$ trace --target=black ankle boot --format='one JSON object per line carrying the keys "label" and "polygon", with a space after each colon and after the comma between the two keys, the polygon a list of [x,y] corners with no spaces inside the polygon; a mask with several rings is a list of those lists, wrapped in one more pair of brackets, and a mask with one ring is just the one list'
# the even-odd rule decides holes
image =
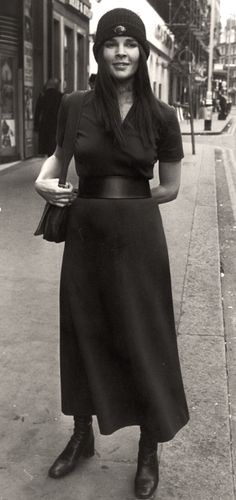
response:
{"label": "black ankle boot", "polygon": [[142,429],[141,432],[141,436],[139,444],[138,461],[137,470],[135,478],[135,494],[138,499],[148,499],[152,496],[156,489],[158,485],[159,477],[159,472],[157,456],[157,441]]}
{"label": "black ankle boot", "polygon": [[92,426],[92,417],[79,417],[75,416],[74,419],[75,423],[74,432],[72,436],[67,445],[63,451],[55,461],[49,470],[48,475],[52,478],[60,478],[66,475],[72,471],[75,467],[78,461],[79,457],[84,456],[82,457],[88,458],[94,456],[94,436]]}

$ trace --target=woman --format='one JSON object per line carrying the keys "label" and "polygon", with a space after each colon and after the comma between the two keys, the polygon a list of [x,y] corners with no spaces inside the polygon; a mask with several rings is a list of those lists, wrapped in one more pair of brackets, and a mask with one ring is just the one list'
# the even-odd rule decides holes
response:
{"label": "woman", "polygon": [[[74,416],[74,432],[67,446],[48,471],[52,478],[62,477],[73,469],[81,456],[91,456],[94,452],[94,438],[92,428],[92,416],[96,414],[101,434],[110,434],[124,426],[139,425],[141,430],[135,486],[136,498],[150,498],[158,485],[157,444],[171,439],[188,422],[188,413],[180,370],[175,331],[167,249],[158,205],[175,199],[179,190],[181,162],[183,155],[180,132],[174,110],[154,97],[151,90],[146,63],[149,53],[149,47],[143,22],[133,11],[118,8],[107,13],[99,20],[93,51],[98,64],[95,89],[85,96],[75,144],[74,152],[79,181],[79,193],[77,198],[70,184],[66,190],[57,187],[62,161],[62,144],[65,125],[64,112],[61,108],[58,129],[58,145],[53,156],[47,159],[36,182],[36,189],[46,200],[61,206],[72,204],[61,274],[60,310],[61,324],[61,370],[62,410],[65,414]],[[153,167],[159,159],[160,183],[151,197],[149,182],[153,175]]]}

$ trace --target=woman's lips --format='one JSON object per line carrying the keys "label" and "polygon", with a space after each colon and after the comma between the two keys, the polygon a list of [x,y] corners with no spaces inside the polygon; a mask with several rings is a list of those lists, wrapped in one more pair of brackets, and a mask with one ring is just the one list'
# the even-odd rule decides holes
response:
{"label": "woman's lips", "polygon": [[123,63],[119,62],[121,63],[113,63],[113,66],[117,69],[123,69],[127,68],[129,64],[127,63]]}

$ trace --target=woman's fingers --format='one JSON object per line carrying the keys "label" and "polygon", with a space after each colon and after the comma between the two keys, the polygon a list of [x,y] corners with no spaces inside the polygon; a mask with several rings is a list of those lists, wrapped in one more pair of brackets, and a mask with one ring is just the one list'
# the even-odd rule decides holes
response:
{"label": "woman's fingers", "polygon": [[50,201],[50,205],[51,204],[55,206],[63,207],[67,206],[71,206],[72,203],[64,202],[66,203],[60,202],[54,202]]}
{"label": "woman's fingers", "polygon": [[51,202],[49,203],[59,203],[68,204],[73,202],[73,199],[71,199],[67,197],[61,197],[61,198],[51,196],[49,201]]}
{"label": "woman's fingers", "polygon": [[52,197],[57,200],[67,199],[68,200],[73,200],[75,197],[73,193],[62,193],[52,192],[48,192],[48,195]]}
{"label": "woman's fingers", "polygon": [[47,179],[36,181],[35,186],[37,191],[45,200],[53,205],[61,207],[70,206],[73,202],[76,199],[77,195],[72,184],[69,182],[66,183],[66,187],[59,187],[58,184],[59,178],[50,178],[52,179]]}
{"label": "woman's fingers", "polygon": [[52,204],[60,206],[64,206],[71,205],[73,202],[77,197],[77,195],[73,192],[68,193],[62,192],[48,192],[48,191],[43,194],[43,195],[46,200]]}
{"label": "woman's fingers", "polygon": [[74,200],[75,200],[77,196],[75,192],[72,184],[68,182],[65,187],[58,187],[58,178],[50,179],[42,180],[36,182],[36,190],[45,200],[54,205],[60,206],[64,206],[71,205]]}
{"label": "woman's fingers", "polygon": [[59,187],[58,184],[59,180],[58,178],[54,178],[52,179],[47,179],[38,181],[37,180],[35,184],[36,190],[42,193],[71,193],[73,190],[73,185],[69,182],[66,183],[66,187]]}

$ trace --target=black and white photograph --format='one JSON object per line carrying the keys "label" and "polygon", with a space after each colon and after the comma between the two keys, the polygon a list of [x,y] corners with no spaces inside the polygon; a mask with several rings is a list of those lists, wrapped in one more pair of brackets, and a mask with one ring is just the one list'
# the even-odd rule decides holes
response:
{"label": "black and white photograph", "polygon": [[236,5],[234,0],[11,0],[0,3],[0,279],[1,286],[0,362],[0,424],[1,446],[0,473],[0,500],[236,500],[236,71]]}

